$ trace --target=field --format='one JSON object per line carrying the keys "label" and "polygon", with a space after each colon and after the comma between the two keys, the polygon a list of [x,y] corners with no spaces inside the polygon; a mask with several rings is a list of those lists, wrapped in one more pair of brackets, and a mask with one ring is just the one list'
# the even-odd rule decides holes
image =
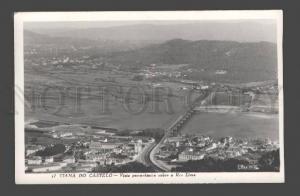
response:
{"label": "field", "polygon": [[[183,110],[185,110],[185,102],[184,98],[186,91],[179,88],[187,85],[171,82],[159,82],[159,87],[169,87],[175,96],[168,96],[171,106],[167,112],[167,106],[165,101],[147,100],[146,105],[138,102],[143,92],[132,91],[132,96],[124,106],[124,96],[130,87],[134,86],[138,86],[147,93],[152,93],[152,87],[149,81],[143,81],[137,82],[132,80],[133,75],[128,72],[101,70],[62,70],[51,67],[37,67],[35,68],[30,66],[25,68],[25,77],[26,95],[30,95],[32,89],[45,95],[41,101],[43,106],[37,106],[33,109],[25,108],[25,120],[44,120],[63,123],[77,124],[81,124],[126,130],[126,129],[135,130],[150,128],[166,128],[177,116]],[[218,135],[220,137],[229,135],[241,137],[269,137],[273,139],[278,139],[278,117],[266,118],[261,118],[252,116],[229,114],[202,114],[193,118],[184,129],[183,132],[200,132],[204,134]],[[237,105],[244,104],[249,102],[249,96],[231,96],[229,101],[229,95],[222,93],[216,93],[214,104],[230,104]],[[111,91],[108,96],[108,104],[104,106],[102,102],[104,98],[99,93],[99,87],[104,86],[112,87]],[[83,89],[82,93],[83,95],[79,104],[75,99],[75,89],[78,88],[89,88],[89,92]],[[162,69],[183,69],[184,65],[181,64],[177,66],[173,65],[163,65],[159,67]],[[62,103],[59,103],[58,97],[61,90],[64,94],[64,99]],[[196,93],[191,96],[194,98],[200,95]],[[122,92],[117,89],[121,86]],[[47,87],[51,89],[46,92]]]}

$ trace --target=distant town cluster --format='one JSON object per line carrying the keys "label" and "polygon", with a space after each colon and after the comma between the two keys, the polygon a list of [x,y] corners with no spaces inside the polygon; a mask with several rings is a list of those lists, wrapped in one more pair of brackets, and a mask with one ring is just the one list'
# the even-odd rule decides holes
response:
{"label": "distant town cluster", "polygon": [[[277,47],[275,43],[265,42],[245,42],[210,40],[184,40],[180,38],[169,40],[168,35],[164,41],[144,40],[103,40],[99,37],[91,41],[90,36],[80,38],[81,33],[75,33],[77,37],[72,37],[68,33],[61,36],[52,36],[24,29],[25,117],[25,167],[27,173],[76,172],[196,172],[256,171],[278,171],[280,166],[279,157],[279,97],[280,87],[277,80]],[[93,29],[90,35],[96,36],[97,29]],[[104,86],[109,91],[100,91]]]}
{"label": "distant town cluster", "polygon": [[[263,169],[262,160],[263,155],[279,150],[279,142],[274,142],[268,139],[241,139],[230,137],[225,137],[218,140],[208,136],[198,135],[180,135],[182,136],[168,137],[160,147],[160,148],[155,155],[160,162],[160,163],[172,168],[176,171],[176,169],[180,170],[188,161],[200,161],[198,160],[206,161],[210,159],[215,160],[236,160],[235,165],[230,165],[231,167],[229,171],[253,171]],[[199,164],[199,171],[213,171],[216,169],[214,165],[211,165],[211,168],[200,168],[202,164]],[[275,165],[273,169],[278,170],[279,165]],[[227,167],[223,170],[226,171]]]}
{"label": "distant town cluster", "polygon": [[[26,172],[90,172],[95,168],[102,166],[120,165],[129,163],[138,160],[140,155],[146,147],[154,143],[156,139],[149,137],[127,135],[129,136],[119,136],[112,132],[99,129],[92,130],[89,128],[84,128],[78,127],[76,132],[74,126],[73,127],[72,131],[61,131],[44,133],[40,131],[32,129],[28,134],[32,136],[26,145],[25,153],[26,165]],[[38,144],[42,140],[47,140],[47,144]]]}

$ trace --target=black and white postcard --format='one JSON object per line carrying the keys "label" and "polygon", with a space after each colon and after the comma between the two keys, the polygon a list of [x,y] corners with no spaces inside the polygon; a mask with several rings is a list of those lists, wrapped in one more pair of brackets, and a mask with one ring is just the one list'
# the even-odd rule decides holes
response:
{"label": "black and white postcard", "polygon": [[20,12],[14,14],[15,46],[15,177],[17,184],[150,184],[231,183],[284,183],[283,73],[282,39],[283,33],[282,10],[233,11],[164,11],[88,12]]}

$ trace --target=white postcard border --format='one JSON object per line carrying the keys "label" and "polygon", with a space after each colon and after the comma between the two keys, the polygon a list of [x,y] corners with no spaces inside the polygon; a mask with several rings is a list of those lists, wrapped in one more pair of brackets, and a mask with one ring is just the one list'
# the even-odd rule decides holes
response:
{"label": "white postcard border", "polygon": [[[262,10],[258,11],[250,10],[246,11],[158,11],[94,12],[25,12],[15,13],[14,17],[15,57],[15,183],[18,184],[141,184],[172,184],[176,183],[180,184],[193,183],[284,183],[284,135],[283,131],[284,127],[283,122],[283,71],[282,42],[283,31],[282,18],[282,10]],[[279,132],[280,154],[280,172],[225,172],[177,173],[155,173],[157,177],[136,177],[132,177],[137,173],[126,173],[130,177],[125,177],[118,173],[111,177],[105,176],[92,176],[98,174],[88,173],[75,173],[75,177],[71,176],[64,176],[58,173],[42,174],[25,174],[25,157],[24,152],[25,148],[24,123],[24,91],[24,76],[23,41],[23,22],[44,21],[132,21],[137,20],[141,21],[158,20],[237,20],[246,19],[273,19],[277,21],[277,43],[278,65],[279,106]],[[167,176],[157,176],[161,174],[169,175]]]}

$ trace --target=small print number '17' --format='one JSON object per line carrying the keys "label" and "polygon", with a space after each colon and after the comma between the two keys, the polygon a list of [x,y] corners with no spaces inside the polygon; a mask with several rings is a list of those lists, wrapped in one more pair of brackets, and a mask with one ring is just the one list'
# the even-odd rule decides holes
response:
{"label": "small print number '17'", "polygon": [[52,174],[51,177],[54,178],[56,177],[56,174]]}

